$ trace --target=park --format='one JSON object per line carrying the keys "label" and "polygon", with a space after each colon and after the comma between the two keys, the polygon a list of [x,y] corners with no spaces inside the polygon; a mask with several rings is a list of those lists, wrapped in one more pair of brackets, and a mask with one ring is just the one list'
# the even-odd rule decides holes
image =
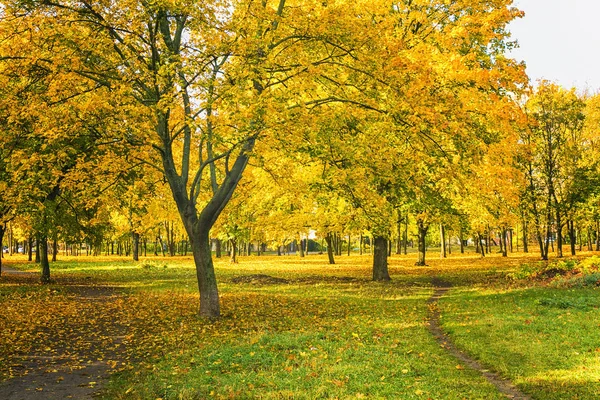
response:
{"label": "park", "polygon": [[[158,0],[0,0],[0,399],[355,399],[594,399],[600,397],[600,343],[598,339],[600,268],[600,92],[536,71],[533,55],[515,56],[528,36],[514,36],[521,20],[534,35],[550,25],[532,1],[494,0],[224,0],[190,1]],[[584,58],[566,55],[592,36],[586,33],[559,51],[559,37],[541,41],[552,43],[552,60],[541,64],[549,71],[567,59],[581,67],[593,63],[588,45]],[[557,26],[586,19],[593,11],[569,21],[576,7],[561,5]],[[556,5],[547,0],[541,10],[550,11]]]}

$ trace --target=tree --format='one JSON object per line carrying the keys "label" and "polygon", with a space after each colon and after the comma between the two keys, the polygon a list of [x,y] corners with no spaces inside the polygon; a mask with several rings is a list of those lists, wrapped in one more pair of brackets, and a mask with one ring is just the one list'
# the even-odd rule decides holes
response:
{"label": "tree", "polygon": [[[555,84],[543,80],[527,102],[526,109],[529,116],[530,126],[523,141],[528,147],[525,159],[525,167],[529,182],[529,194],[538,232],[538,238],[542,259],[548,260],[548,250],[552,235],[552,228],[555,227],[558,257],[562,257],[563,231],[568,206],[569,188],[577,167],[579,140],[584,118],[584,103],[577,95],[574,89],[567,91]],[[545,238],[541,233],[541,209],[545,210]]]}

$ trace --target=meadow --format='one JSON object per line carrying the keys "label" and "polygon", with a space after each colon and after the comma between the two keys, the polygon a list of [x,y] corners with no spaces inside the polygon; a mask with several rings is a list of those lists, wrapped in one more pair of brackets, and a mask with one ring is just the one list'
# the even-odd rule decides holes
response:
{"label": "meadow", "polygon": [[[464,365],[435,340],[427,328],[434,282],[442,281],[452,288],[437,303],[442,327],[458,348],[514,385],[531,399],[594,399],[600,397],[600,342],[598,338],[600,316],[597,283],[577,285],[562,275],[525,273],[538,264],[535,255],[514,252],[506,259],[495,253],[484,259],[472,253],[451,255],[446,260],[430,257],[427,267],[414,267],[415,254],[390,257],[391,283],[371,282],[371,257],[355,255],[338,257],[335,265],[327,264],[326,255],[292,256],[245,256],[233,265],[224,258],[216,261],[223,316],[215,321],[197,318],[198,296],[192,260],[184,257],[146,258],[137,263],[115,257],[64,257],[52,265],[52,284],[38,285],[38,267],[16,256],[5,258],[6,267],[37,274],[4,274],[0,279],[0,387],[41,368],[54,382],[68,383],[68,371],[96,363],[107,367],[111,377],[102,381],[91,375],[87,385],[105,399],[202,399],[207,398],[314,399],[318,398],[479,399],[506,398],[481,373]],[[53,360],[41,366],[41,360]]]}

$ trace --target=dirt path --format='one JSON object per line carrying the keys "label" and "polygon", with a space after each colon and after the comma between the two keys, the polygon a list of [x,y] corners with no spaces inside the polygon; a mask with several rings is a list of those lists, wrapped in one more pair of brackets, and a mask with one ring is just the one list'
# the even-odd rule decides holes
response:
{"label": "dirt path", "polygon": [[32,272],[21,271],[6,267],[7,266],[2,265],[2,267],[1,272],[3,276],[4,274],[11,275],[26,275],[35,274]]}
{"label": "dirt path", "polygon": [[[10,367],[19,376],[0,383],[0,400],[90,399],[102,388],[111,372],[122,360],[124,347],[127,343],[124,327],[111,320],[110,314],[104,318],[94,319],[94,326],[82,327],[76,315],[61,321],[61,325],[54,327],[39,327],[38,334],[48,343],[45,348],[18,355],[16,364]],[[82,313],[95,309],[103,309],[107,302],[116,302],[126,296],[116,288],[97,286],[74,285],[66,287],[67,293],[77,304]],[[6,269],[7,274],[22,274],[22,272]]]}
{"label": "dirt path", "polygon": [[453,343],[448,335],[442,330],[440,319],[440,312],[437,304],[439,299],[443,297],[451,287],[451,285],[438,279],[434,279],[433,282],[435,289],[434,293],[427,301],[429,305],[428,320],[428,328],[439,344],[443,348],[460,361],[464,365],[480,373],[503,394],[508,398],[518,400],[529,400],[530,398],[524,394],[511,382],[490,371],[470,356],[457,348]]}

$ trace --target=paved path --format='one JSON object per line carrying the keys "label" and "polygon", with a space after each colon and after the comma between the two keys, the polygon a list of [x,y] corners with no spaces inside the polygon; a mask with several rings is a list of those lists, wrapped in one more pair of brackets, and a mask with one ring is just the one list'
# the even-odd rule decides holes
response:
{"label": "paved path", "polygon": [[1,272],[3,276],[4,274],[11,275],[25,275],[34,274],[34,272],[29,272],[16,270],[5,266],[6,265],[2,265]]}
{"label": "paved path", "polygon": [[[96,393],[103,387],[116,364],[122,361],[127,340],[125,339],[126,328],[120,325],[110,317],[98,322],[91,337],[89,329],[84,331],[77,319],[66,320],[63,325],[56,327],[60,332],[69,332],[74,340],[63,339],[45,351],[33,352],[19,356],[11,367],[19,376],[0,382],[0,400],[30,400],[93,399]],[[68,291],[77,296],[76,300],[83,309],[91,309],[102,306],[104,302],[114,302],[126,296],[116,288],[97,286],[67,286]],[[25,274],[22,272],[9,269],[4,271],[7,276]],[[47,338],[58,337],[57,332],[46,332]],[[78,339],[86,337],[84,341]]]}

